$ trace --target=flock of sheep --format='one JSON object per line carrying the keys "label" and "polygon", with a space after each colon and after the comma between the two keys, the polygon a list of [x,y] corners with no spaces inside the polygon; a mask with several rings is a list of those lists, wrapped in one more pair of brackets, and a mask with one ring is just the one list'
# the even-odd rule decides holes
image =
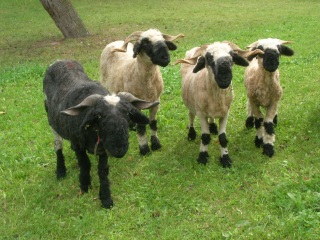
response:
{"label": "flock of sheep", "polygon": [[[159,66],[166,67],[170,62],[169,50],[176,50],[177,46],[172,42],[185,36],[183,34],[171,36],[154,29],[141,32],[134,32],[123,41],[116,41],[107,45],[101,54],[100,65],[100,83],[89,79],[80,63],[72,60],[58,60],[47,69],[43,83],[43,88],[45,96],[45,107],[50,125],[54,135],[54,143],[57,159],[56,174],[59,179],[66,175],[65,161],[62,150],[62,144],[63,138],[69,140],[78,160],[80,171],[79,179],[81,191],[86,193],[91,184],[90,170],[91,165],[87,152],[98,156],[98,172],[100,183],[99,196],[103,207],[109,208],[113,206],[108,177],[108,155],[120,158],[124,156],[128,150],[129,142],[129,126],[136,123],[140,154],[145,155],[151,151],[157,150],[162,147],[157,134],[157,120],[156,116],[159,109],[160,97],[163,91],[163,80]],[[177,60],[174,64],[181,64],[182,88],[182,99],[189,112],[189,124],[188,139],[193,141],[196,137],[194,126],[195,115],[199,118],[201,129],[201,138],[200,151],[197,161],[205,165],[209,159],[208,148],[212,134],[218,134],[221,152],[220,161],[223,167],[231,167],[232,161],[228,152],[226,131],[229,109],[233,99],[232,78],[232,68],[233,64],[246,67],[244,81],[247,90],[248,102],[248,117],[246,121],[247,128],[256,127],[255,146],[263,148],[263,153],[272,158],[274,151],[275,138],[274,126],[277,122],[278,103],[282,94],[278,68],[280,55],[291,56],[295,53],[287,45],[289,41],[269,38],[260,40],[249,45],[247,50],[243,50],[232,42],[224,41],[193,48],[187,52],[184,59]],[[151,150],[150,150],[146,133],[146,125],[150,125],[151,133]],[[149,118],[142,113],[140,109],[149,109]],[[266,108],[266,113],[264,117],[259,107]],[[219,119],[219,130],[214,120]]]}

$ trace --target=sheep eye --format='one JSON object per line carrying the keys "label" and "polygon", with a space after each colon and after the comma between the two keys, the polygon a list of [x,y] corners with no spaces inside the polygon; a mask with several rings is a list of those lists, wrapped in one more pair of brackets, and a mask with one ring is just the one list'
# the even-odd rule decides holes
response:
{"label": "sheep eye", "polygon": [[262,50],[263,52],[263,47],[260,45],[256,48]]}

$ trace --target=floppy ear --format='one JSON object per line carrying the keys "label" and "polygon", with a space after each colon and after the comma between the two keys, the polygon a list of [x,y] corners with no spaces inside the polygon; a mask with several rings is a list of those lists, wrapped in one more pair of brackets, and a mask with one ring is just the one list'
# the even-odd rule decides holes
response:
{"label": "floppy ear", "polygon": [[236,53],[231,51],[230,53],[232,57],[233,62],[238,65],[240,66],[244,66],[245,67],[249,65],[248,61]]}
{"label": "floppy ear", "polygon": [[283,44],[282,43],[279,47],[279,50],[281,55],[290,56],[294,55],[294,51],[285,45]]}
{"label": "floppy ear", "polygon": [[196,73],[201,70],[205,67],[205,57],[201,56],[198,58],[198,60],[195,67],[194,66],[193,73]]}
{"label": "floppy ear", "polygon": [[177,48],[177,47],[173,42],[169,41],[165,41],[165,43],[167,46],[169,50],[176,50]]}

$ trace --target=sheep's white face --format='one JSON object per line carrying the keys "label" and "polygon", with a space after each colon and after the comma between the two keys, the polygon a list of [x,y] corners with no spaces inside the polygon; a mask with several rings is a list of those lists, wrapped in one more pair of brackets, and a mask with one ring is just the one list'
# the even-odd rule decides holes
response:
{"label": "sheep's white face", "polygon": [[279,64],[280,50],[279,52],[281,41],[278,39],[269,38],[267,39],[262,39],[258,41],[257,42],[255,48],[259,49],[265,52],[264,53],[261,57],[257,58],[261,63],[266,71],[271,72],[275,72],[278,68]]}
{"label": "sheep's white face", "polygon": [[138,42],[136,42],[133,49],[134,53],[133,57],[136,57],[139,53],[146,54],[150,59],[152,63],[160,66],[165,67],[169,64],[170,60],[170,57],[169,50],[175,50],[176,46],[171,42],[164,39],[163,34],[159,31],[154,29],[150,29],[142,33]]}
{"label": "sheep's white face", "polygon": [[230,51],[232,51],[231,47],[228,44],[219,42],[215,42],[207,47],[207,52],[208,52],[215,58],[213,59],[218,59],[224,57],[230,57],[231,60]]}
{"label": "sheep's white face", "polygon": [[154,29],[150,29],[146,31],[141,34],[140,40],[144,38],[148,38],[152,43],[155,43],[159,41],[165,41],[165,38],[164,40],[162,33],[158,30]]}

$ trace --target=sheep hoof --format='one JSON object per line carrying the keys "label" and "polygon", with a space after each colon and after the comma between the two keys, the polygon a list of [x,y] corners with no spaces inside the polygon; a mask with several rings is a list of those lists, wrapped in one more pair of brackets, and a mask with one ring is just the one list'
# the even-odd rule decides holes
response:
{"label": "sheep hoof", "polygon": [[246,120],[246,121],[245,125],[247,129],[252,129],[254,126],[254,117],[253,116],[249,116]]}
{"label": "sheep hoof", "polygon": [[263,154],[269,156],[267,157],[272,157],[274,154],[274,149],[273,145],[269,144],[264,144],[263,147]]}
{"label": "sheep hoof", "polygon": [[56,172],[56,176],[58,180],[62,179],[66,177],[66,170],[65,169],[63,170],[59,169],[61,170],[57,170]]}
{"label": "sheep hoof", "polygon": [[195,140],[196,136],[196,132],[194,128],[195,127],[191,127],[189,128],[188,137],[189,142],[190,141]]}
{"label": "sheep hoof", "polygon": [[220,163],[222,164],[223,168],[228,168],[226,167],[230,168],[232,165],[232,161],[229,156],[230,155],[226,154],[221,157],[220,158]]}
{"label": "sheep hoof", "polygon": [[151,136],[151,149],[154,151],[158,150],[162,147],[159,140],[156,136]]}
{"label": "sheep hoof", "polygon": [[103,208],[110,209],[113,207],[113,200],[111,199],[101,199],[101,204]]}
{"label": "sheep hoof", "polygon": [[255,141],[254,142],[256,147],[259,148],[263,145],[263,139],[258,137],[257,135],[255,138]]}
{"label": "sheep hoof", "polygon": [[149,152],[150,154],[150,149],[148,145],[149,144],[144,144],[146,145],[139,146],[140,151],[140,155],[144,156],[148,154]]}
{"label": "sheep hoof", "polygon": [[137,131],[137,124],[131,121],[129,123],[129,130],[132,131]]}
{"label": "sheep hoof", "polygon": [[206,165],[208,161],[209,156],[208,153],[209,152],[200,152],[198,157],[197,161],[199,164],[203,164]]}
{"label": "sheep hoof", "polygon": [[218,133],[218,128],[216,124],[214,123],[210,123],[209,126],[209,130],[211,134],[217,135]]}

